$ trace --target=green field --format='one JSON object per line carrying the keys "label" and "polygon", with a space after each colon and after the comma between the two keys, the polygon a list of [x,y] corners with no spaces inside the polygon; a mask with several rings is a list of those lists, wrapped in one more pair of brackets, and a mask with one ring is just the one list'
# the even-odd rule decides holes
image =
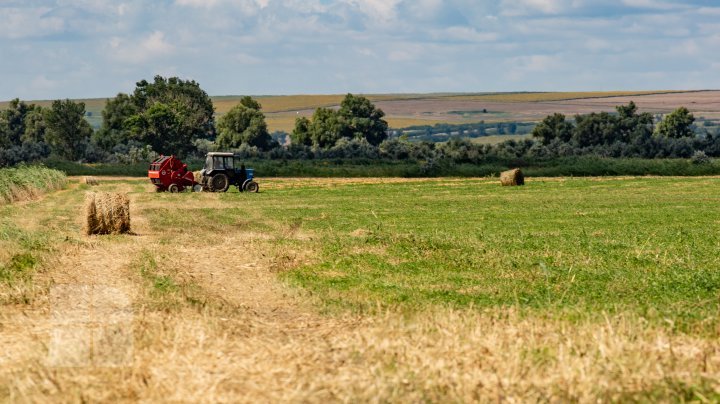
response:
{"label": "green field", "polygon": [[[14,355],[0,357],[0,401],[148,400],[231,401],[240,394],[255,401],[489,401],[502,397],[510,401],[717,401],[720,397],[720,215],[720,177],[529,178],[525,187],[502,188],[496,179],[294,178],[261,179],[259,194],[156,193],[145,179],[100,177],[100,187],[89,187],[73,177],[68,188],[33,202],[0,206],[0,339]],[[121,367],[53,367],[45,363],[48,349],[52,350],[51,290],[65,283],[117,288],[132,297],[133,318],[124,330],[133,340],[131,358]],[[94,190],[128,193],[131,200],[133,234],[101,237],[81,234],[83,193]]]}

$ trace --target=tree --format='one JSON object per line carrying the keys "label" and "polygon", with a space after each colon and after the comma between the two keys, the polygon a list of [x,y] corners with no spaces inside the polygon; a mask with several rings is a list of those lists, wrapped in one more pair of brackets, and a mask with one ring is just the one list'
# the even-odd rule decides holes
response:
{"label": "tree", "polygon": [[103,127],[95,139],[107,150],[132,138],[152,145],[155,151],[165,154],[184,154],[194,149],[193,141],[199,139],[211,139],[215,137],[214,119],[214,109],[210,98],[195,81],[185,81],[176,77],[166,78],[157,75],[152,83],[145,80],[138,82],[132,95],[119,94],[115,99],[109,100],[103,113]]}
{"label": "tree", "polygon": [[541,139],[542,143],[546,145],[550,144],[553,140],[557,139],[563,142],[569,142],[573,135],[573,127],[572,123],[566,121],[565,115],[557,113],[548,116],[539,124],[533,129],[532,136]]}
{"label": "tree", "polygon": [[611,143],[615,136],[617,120],[614,116],[606,112],[594,113],[586,115],[579,115],[575,117],[576,123],[572,139],[574,143],[581,147],[586,147]]}
{"label": "tree", "polygon": [[313,145],[326,148],[334,145],[342,136],[343,132],[347,132],[346,128],[340,120],[339,114],[334,110],[326,108],[318,108],[313,115],[309,129],[312,139]]}
{"label": "tree", "polygon": [[615,139],[609,139],[608,144],[616,141],[626,143],[634,142],[636,139],[649,137],[652,133],[652,128],[654,119],[651,113],[638,113],[638,109],[635,103],[631,101],[627,106],[617,106],[616,109],[618,114],[616,122]]}
{"label": "tree", "polygon": [[309,119],[305,117],[297,117],[295,121],[295,127],[293,131],[290,136],[293,144],[300,145],[310,146],[313,142],[312,137],[310,133],[310,127],[311,123]]}
{"label": "tree", "polygon": [[269,150],[275,143],[268,132],[264,115],[261,111],[261,105],[250,97],[243,97],[240,102],[221,118],[218,124],[218,131],[217,144],[222,148],[236,148],[244,144],[257,147],[262,150]]}
{"label": "tree", "polygon": [[382,119],[385,115],[383,111],[375,107],[370,100],[362,96],[355,96],[351,94],[347,94],[343,100],[338,112],[342,120],[343,127],[341,136],[349,138],[365,139],[371,144],[377,146],[387,138],[388,123]]}
{"label": "tree", "polygon": [[666,116],[657,126],[655,130],[655,135],[660,137],[675,138],[694,137],[694,132],[692,126],[696,118],[691,114],[687,108],[681,107]]}
{"label": "tree", "polygon": [[24,132],[21,138],[23,144],[41,143],[45,142],[46,124],[44,116],[44,109],[39,106],[33,106],[32,110],[25,116],[24,124],[25,128]]}
{"label": "tree", "polygon": [[0,111],[0,147],[4,147],[19,146],[21,143],[21,138],[25,131],[25,119],[27,115],[34,107],[34,105],[29,106],[25,103],[16,98],[9,102],[8,109]]}
{"label": "tree", "polygon": [[138,108],[133,101],[132,97],[126,94],[120,93],[114,98],[106,100],[106,105],[102,112],[103,119],[101,128],[94,134],[93,139],[99,146],[106,150],[111,150],[115,145],[127,143],[132,137],[131,129],[126,123],[127,120],[138,113]]}
{"label": "tree", "polygon": [[81,102],[76,103],[68,99],[63,101],[59,100],[53,101],[52,106],[44,111],[44,119],[47,127],[45,136],[47,142],[51,147],[52,151],[62,157],[72,160],[77,160],[82,157],[84,149],[83,144],[87,142],[93,130],[85,119],[85,104]]}

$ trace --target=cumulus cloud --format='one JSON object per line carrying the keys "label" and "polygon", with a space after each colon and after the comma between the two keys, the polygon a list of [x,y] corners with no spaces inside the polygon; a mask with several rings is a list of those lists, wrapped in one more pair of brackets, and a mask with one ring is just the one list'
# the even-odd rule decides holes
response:
{"label": "cumulus cloud", "polygon": [[247,93],[458,91],[548,90],[638,87],[673,88],[690,83],[704,87],[720,87],[720,55],[708,50],[720,47],[720,9],[706,0],[611,0],[604,2],[589,0],[357,0],[170,0],[158,2],[135,0],[0,0],[0,74],[11,79],[0,81],[0,93],[7,97],[36,98],[108,96],[120,91],[131,91],[127,84],[160,73],[196,78],[210,94]]}

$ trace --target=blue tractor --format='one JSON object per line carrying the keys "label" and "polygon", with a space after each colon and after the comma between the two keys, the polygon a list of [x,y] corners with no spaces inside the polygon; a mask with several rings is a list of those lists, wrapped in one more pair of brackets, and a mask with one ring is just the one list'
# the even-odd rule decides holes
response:
{"label": "blue tractor", "polygon": [[259,185],[254,180],[254,170],[250,168],[246,168],[238,156],[228,152],[211,152],[206,155],[204,167],[200,172],[200,178],[198,181],[202,186],[204,191],[215,192],[226,192],[230,186],[237,186],[240,192],[259,192]]}

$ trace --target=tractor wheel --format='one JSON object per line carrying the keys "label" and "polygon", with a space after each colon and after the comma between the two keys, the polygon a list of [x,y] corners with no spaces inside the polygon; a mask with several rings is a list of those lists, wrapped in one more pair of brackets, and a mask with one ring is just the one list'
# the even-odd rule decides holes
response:
{"label": "tractor wheel", "polygon": [[230,184],[227,175],[220,173],[212,177],[208,180],[209,186],[212,192],[226,192],[228,189]]}
{"label": "tractor wheel", "polygon": [[259,192],[259,186],[257,182],[251,181],[246,185],[245,190],[248,192],[255,193]]}
{"label": "tractor wheel", "polygon": [[176,193],[180,192],[179,186],[176,184],[172,184],[168,187],[168,191],[171,193]]}

